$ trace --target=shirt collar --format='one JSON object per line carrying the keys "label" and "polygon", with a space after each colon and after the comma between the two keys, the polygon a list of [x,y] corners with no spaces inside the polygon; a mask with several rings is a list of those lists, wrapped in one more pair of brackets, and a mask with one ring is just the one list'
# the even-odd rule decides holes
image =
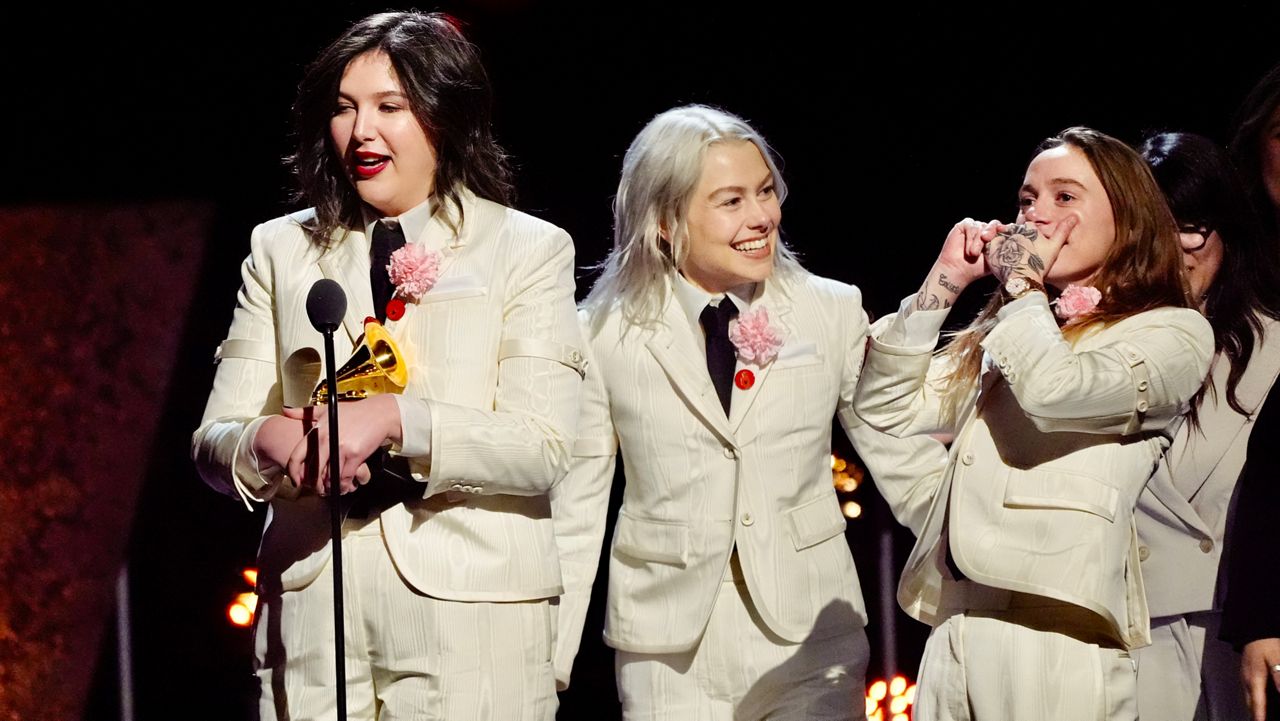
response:
{"label": "shirt collar", "polygon": [[674,272],[675,278],[673,282],[673,292],[683,311],[691,325],[696,337],[703,337],[700,318],[702,312],[708,304],[718,306],[726,297],[738,307],[739,313],[747,311],[756,289],[756,283],[750,282],[731,288],[728,292],[720,294],[709,293],[687,279],[680,272]]}
{"label": "shirt collar", "polygon": [[410,243],[421,237],[434,213],[435,207],[435,200],[433,196],[398,216],[390,217],[383,217],[367,205],[363,206],[366,236],[371,238],[374,225],[380,221],[390,226],[400,226],[404,232],[406,242]]}

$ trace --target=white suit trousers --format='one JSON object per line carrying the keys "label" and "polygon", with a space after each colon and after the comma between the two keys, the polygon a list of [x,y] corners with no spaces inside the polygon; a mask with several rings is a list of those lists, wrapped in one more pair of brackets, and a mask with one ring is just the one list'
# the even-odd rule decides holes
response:
{"label": "white suit trousers", "polygon": [[617,651],[616,670],[624,721],[845,721],[865,718],[865,675],[870,651],[866,635],[860,624],[851,625],[848,633],[796,643],[787,642],[766,629],[749,596],[734,555],[733,572],[722,583],[707,629],[695,649],[681,653],[651,654]]}
{"label": "white suit trousers", "polygon": [[1106,625],[1086,610],[1056,601],[988,589],[1015,603],[1013,608],[957,611],[934,628],[926,643],[921,663],[913,717],[914,721],[1078,721],[1135,721],[1137,714],[1135,664],[1129,653],[1098,634]]}
{"label": "white suit trousers", "polygon": [[[378,519],[365,524],[348,522],[344,529],[343,548],[347,698],[348,718],[354,721],[420,721],[440,719],[482,721],[553,721],[557,705],[551,659],[553,643],[553,617],[548,599],[511,603],[457,602],[426,597],[407,585],[397,572],[383,542]],[[263,720],[330,720],[336,717],[331,563],[311,584],[275,598],[261,598],[255,629],[255,667],[261,685],[260,712]]]}

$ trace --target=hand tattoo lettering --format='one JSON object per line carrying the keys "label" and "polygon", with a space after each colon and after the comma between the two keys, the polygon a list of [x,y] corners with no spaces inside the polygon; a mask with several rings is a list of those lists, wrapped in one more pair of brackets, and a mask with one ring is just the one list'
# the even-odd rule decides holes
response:
{"label": "hand tattoo lettering", "polygon": [[944,273],[939,274],[938,284],[950,292],[957,294],[961,293],[961,289],[958,284],[948,281]]}

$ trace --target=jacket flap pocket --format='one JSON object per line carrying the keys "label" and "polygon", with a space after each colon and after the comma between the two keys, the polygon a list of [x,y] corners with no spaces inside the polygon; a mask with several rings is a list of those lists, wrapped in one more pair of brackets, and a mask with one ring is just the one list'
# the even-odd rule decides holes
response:
{"label": "jacket flap pocket", "polygon": [[787,516],[795,549],[799,551],[843,533],[846,523],[835,494],[833,492],[824,494],[788,511]]}
{"label": "jacket flap pocket", "polygon": [[1004,505],[1011,508],[1053,508],[1081,511],[1097,515],[1109,521],[1114,521],[1119,498],[1119,491],[1090,476],[1058,470],[1047,470],[1042,468],[1034,471],[1012,473],[1005,490]]}
{"label": "jacket flap pocket", "polygon": [[614,551],[638,559],[668,564],[683,568],[687,565],[688,547],[689,543],[687,525],[677,522],[640,519],[629,515],[624,511],[619,514],[614,534],[613,547]]}

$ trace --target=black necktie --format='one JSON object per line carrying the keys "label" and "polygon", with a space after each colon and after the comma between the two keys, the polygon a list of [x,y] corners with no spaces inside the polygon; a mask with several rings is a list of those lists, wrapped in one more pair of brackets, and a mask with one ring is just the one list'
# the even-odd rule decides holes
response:
{"label": "black necktie", "polygon": [[379,220],[374,227],[372,236],[370,278],[374,311],[379,322],[386,322],[386,307],[394,292],[394,286],[390,280],[387,269],[392,254],[406,244],[404,232],[399,225],[390,226]]}
{"label": "black necktie", "polygon": [[738,307],[726,296],[717,307],[709,304],[700,314],[700,322],[705,332],[706,342],[707,368],[727,417],[729,413],[734,372],[736,364],[736,352],[729,338],[729,323],[738,313]]}

